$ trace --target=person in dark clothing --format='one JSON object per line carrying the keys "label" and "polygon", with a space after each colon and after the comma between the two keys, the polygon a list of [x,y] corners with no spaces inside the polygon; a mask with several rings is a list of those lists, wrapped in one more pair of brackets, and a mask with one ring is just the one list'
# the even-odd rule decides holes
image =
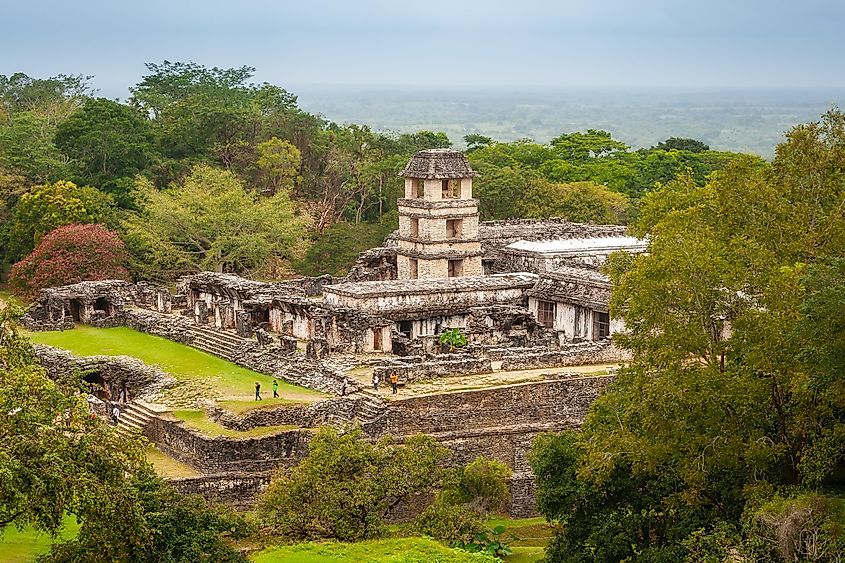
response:
{"label": "person in dark clothing", "polygon": [[378,390],[380,379],[378,375],[374,373],[373,378],[372,380],[373,384],[374,391],[378,392]]}
{"label": "person in dark clothing", "polygon": [[259,382],[255,382],[255,400],[258,401],[262,400],[260,393],[260,387],[261,387]]}
{"label": "person in dark clothing", "polygon": [[342,383],[341,396],[345,396],[347,393],[347,389],[348,389],[346,380]]}

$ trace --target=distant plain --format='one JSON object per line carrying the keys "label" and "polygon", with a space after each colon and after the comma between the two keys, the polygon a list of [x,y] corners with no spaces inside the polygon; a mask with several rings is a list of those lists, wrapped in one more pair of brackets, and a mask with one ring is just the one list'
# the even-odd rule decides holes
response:
{"label": "distant plain", "polygon": [[463,145],[463,135],[477,133],[502,141],[530,138],[538,142],[547,142],[562,133],[589,129],[605,129],[634,148],[647,148],[671,136],[693,138],[706,142],[715,150],[748,152],[771,159],[776,145],[783,141],[785,132],[795,125],[815,120],[831,107],[845,105],[845,89],[718,89],[706,90],[662,89],[542,90],[500,89],[496,90],[350,87],[304,85],[288,89],[299,96],[300,107],[336,122],[365,124],[378,131],[408,132],[422,130],[445,131],[458,148]]}

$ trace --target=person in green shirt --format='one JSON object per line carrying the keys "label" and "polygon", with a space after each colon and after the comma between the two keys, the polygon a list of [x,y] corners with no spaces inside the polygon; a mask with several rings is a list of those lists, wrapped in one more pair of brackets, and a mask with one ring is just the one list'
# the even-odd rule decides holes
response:
{"label": "person in green shirt", "polygon": [[278,391],[277,393],[278,387],[278,383],[274,378],[272,386],[273,392],[273,398],[279,398]]}

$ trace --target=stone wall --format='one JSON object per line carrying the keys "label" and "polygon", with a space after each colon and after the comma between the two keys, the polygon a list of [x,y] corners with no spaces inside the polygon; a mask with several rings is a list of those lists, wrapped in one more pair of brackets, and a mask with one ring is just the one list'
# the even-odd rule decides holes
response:
{"label": "stone wall", "polygon": [[630,353],[616,347],[608,340],[595,342],[591,341],[567,345],[559,350],[538,349],[526,350],[506,350],[503,355],[501,369],[509,371],[542,368],[563,367],[579,365],[622,362],[630,359]]}
{"label": "stone wall", "polygon": [[409,383],[420,380],[464,374],[492,373],[492,363],[489,358],[477,357],[466,355],[450,355],[448,356],[437,356],[433,358],[427,358],[423,361],[411,361],[391,360],[382,365],[374,366],[373,373],[378,376],[382,382],[387,382],[390,374],[395,371],[401,384]]}
{"label": "stone wall", "polygon": [[198,494],[211,501],[231,504],[239,508],[249,508],[256,502],[257,498],[269,485],[271,478],[271,473],[226,473],[226,474],[170,479],[176,490],[184,494]]}
{"label": "stone wall", "polygon": [[76,356],[65,350],[43,345],[34,345],[34,351],[52,379],[79,371],[87,375],[87,379],[92,382],[102,384],[105,389],[109,390],[112,398],[117,399],[122,389],[127,391],[127,400],[139,399],[152,400],[161,389],[173,386],[176,382],[175,378],[155,366],[150,366],[135,358],[127,356]]}
{"label": "stone wall", "polygon": [[361,408],[360,402],[363,400],[349,397],[328,400],[306,405],[288,405],[271,408],[254,409],[241,414],[236,414],[221,409],[212,415],[216,422],[228,428],[239,431],[245,431],[253,428],[265,426],[293,425],[302,428],[314,428],[322,425],[341,424],[348,423],[354,420]]}
{"label": "stone wall", "polygon": [[418,433],[436,434],[441,432],[466,431],[476,429],[487,430],[523,424],[534,424],[547,423],[557,426],[578,426],[591,403],[602,389],[611,379],[608,375],[579,378],[528,383],[391,400],[384,419],[368,430],[376,434],[408,435]]}
{"label": "stone wall", "polygon": [[280,467],[292,467],[307,455],[307,446],[312,433],[307,430],[289,430],[265,436],[245,438],[219,437],[210,437],[188,428],[181,422],[153,416],[145,429],[145,434],[166,454],[206,474],[264,472]]}

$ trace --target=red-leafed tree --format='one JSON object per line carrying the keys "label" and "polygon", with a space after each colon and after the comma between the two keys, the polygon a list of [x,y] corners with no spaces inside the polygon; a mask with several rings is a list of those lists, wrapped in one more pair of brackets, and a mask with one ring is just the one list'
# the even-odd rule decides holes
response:
{"label": "red-leafed tree", "polygon": [[13,266],[9,279],[10,284],[18,295],[30,299],[36,297],[42,288],[76,283],[85,280],[128,279],[129,272],[125,266],[128,256],[124,243],[117,234],[98,224],[73,224],[60,227],[46,234],[32,252],[25,258]]}

